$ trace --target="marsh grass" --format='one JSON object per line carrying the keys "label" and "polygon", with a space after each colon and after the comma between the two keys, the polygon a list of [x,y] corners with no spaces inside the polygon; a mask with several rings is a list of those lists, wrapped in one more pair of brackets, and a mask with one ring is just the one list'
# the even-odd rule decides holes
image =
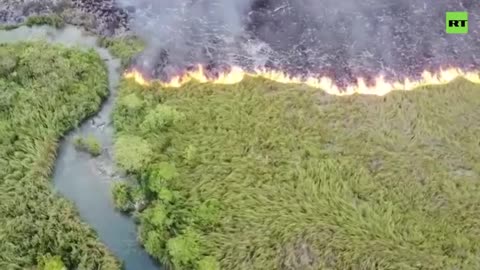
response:
{"label": "marsh grass", "polygon": [[40,25],[48,25],[55,28],[61,28],[65,26],[65,24],[64,20],[60,15],[54,14],[49,14],[47,15],[43,15],[31,16],[27,18],[24,24],[29,27]]}
{"label": "marsh grass", "polygon": [[121,59],[122,66],[125,68],[129,65],[135,55],[139,54],[144,48],[145,44],[138,37],[132,36],[127,36],[123,37],[113,37],[115,38],[103,37],[99,38],[98,45],[107,48],[112,54],[114,56]]}
{"label": "marsh grass", "polygon": [[24,24],[7,24],[5,25],[0,25],[0,30],[4,30],[6,31],[13,30],[21,26],[22,25]]}
{"label": "marsh grass", "polygon": [[13,30],[22,26],[26,26],[31,27],[36,26],[47,25],[56,28],[61,28],[65,26],[65,22],[63,17],[57,14],[48,14],[44,15],[37,15],[28,17],[25,21],[21,23],[11,24],[0,24],[0,30],[9,31],[9,30]]}
{"label": "marsh grass", "polygon": [[[118,104],[114,117],[118,138],[128,136],[143,140],[154,155],[134,170],[150,203],[140,218],[140,238],[150,254],[177,269],[223,269],[480,269],[480,86],[460,79],[450,84],[436,87],[424,87],[411,92],[394,92],[384,97],[368,96],[334,97],[304,86],[280,84],[260,79],[247,79],[240,84],[227,86],[191,83],[179,89],[162,89],[156,86],[144,88],[129,80],[123,81]],[[159,104],[184,115],[182,119],[166,129],[144,130],[144,123]]]}
{"label": "marsh grass", "polygon": [[91,228],[81,221],[73,205],[55,192],[50,181],[59,139],[64,134],[96,111],[108,91],[107,72],[101,58],[92,50],[86,52],[48,44],[43,42],[32,43],[0,44],[0,55],[8,56],[8,60],[1,65],[0,80],[0,263],[0,269],[36,269],[47,266],[60,268],[64,266],[69,269],[120,269],[120,264],[103,244],[98,239],[96,234]]}

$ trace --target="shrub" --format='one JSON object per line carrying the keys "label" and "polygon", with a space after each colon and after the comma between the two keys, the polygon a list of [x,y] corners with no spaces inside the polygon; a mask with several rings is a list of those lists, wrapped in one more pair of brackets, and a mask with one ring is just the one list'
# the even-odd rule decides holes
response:
{"label": "shrub", "polygon": [[123,212],[128,212],[134,209],[135,208],[133,199],[132,194],[132,187],[127,184],[126,182],[122,181],[115,181],[112,187],[112,192],[113,196],[114,204],[116,208]]}
{"label": "shrub", "polygon": [[179,113],[173,108],[169,106],[165,105],[158,105],[155,109],[150,111],[146,116],[144,121],[141,125],[141,129],[145,132],[158,132],[163,131],[168,128],[174,125],[175,122],[179,121],[184,118],[183,114]]}
{"label": "shrub", "polygon": [[74,139],[74,144],[76,149],[80,151],[83,151],[88,153],[95,157],[100,155],[102,151],[102,148],[100,143],[96,137],[92,135],[88,135],[88,136],[84,138],[80,136],[76,136]]}
{"label": "shrub", "polygon": [[41,270],[67,270],[67,269],[59,256],[52,256],[48,255],[43,257],[42,258],[40,266]]}
{"label": "shrub", "polygon": [[138,171],[145,166],[147,166],[151,158],[153,153],[148,142],[140,137],[134,136],[121,136],[116,140],[114,145],[116,158],[117,163],[124,169],[129,172],[133,172]]}
{"label": "shrub", "polygon": [[175,269],[194,269],[198,260],[199,260],[200,254],[199,235],[194,231],[188,228],[184,233],[168,240],[167,245],[168,252],[172,263]]}
{"label": "shrub", "polygon": [[177,175],[177,171],[174,165],[170,163],[166,162],[161,162],[152,167],[150,171],[150,175],[148,183],[148,187],[150,191],[159,193],[160,191],[168,186],[168,182],[175,178]]}

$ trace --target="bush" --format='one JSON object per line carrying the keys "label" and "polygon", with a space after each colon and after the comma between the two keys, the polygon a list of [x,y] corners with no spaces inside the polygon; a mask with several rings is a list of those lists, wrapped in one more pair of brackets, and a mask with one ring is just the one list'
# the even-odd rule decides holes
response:
{"label": "bush", "polygon": [[120,167],[124,169],[129,172],[134,172],[138,171],[148,164],[152,156],[152,151],[148,142],[140,137],[134,136],[120,136],[115,142],[114,146],[115,150],[116,160]]}
{"label": "bush", "polygon": [[173,265],[176,269],[195,269],[196,263],[199,259],[200,255],[199,235],[194,231],[188,228],[184,233],[168,240],[167,245],[168,252],[170,257]]}
{"label": "bush", "polygon": [[77,150],[86,152],[90,154],[95,157],[100,155],[102,151],[102,148],[100,143],[96,137],[92,135],[89,135],[85,138],[84,138],[80,136],[76,136],[74,139],[74,145]]}
{"label": "bush", "polygon": [[134,210],[135,207],[134,202],[132,196],[132,187],[123,181],[118,181],[113,184],[112,189],[113,198],[115,207],[121,211],[124,212],[128,212]]}
{"label": "bush", "polygon": [[177,175],[177,171],[174,165],[170,163],[166,162],[161,162],[157,164],[150,169],[150,175],[149,180],[147,186],[151,192],[158,193],[169,185],[167,184],[172,181]]}
{"label": "bush", "polygon": [[40,267],[41,270],[67,270],[67,269],[59,256],[52,256],[49,255],[42,257]]}
{"label": "bush", "polygon": [[183,119],[184,115],[178,112],[173,108],[169,106],[163,105],[158,105],[155,109],[150,111],[146,116],[143,122],[140,127],[143,131],[147,133],[152,132],[159,132],[163,131],[168,128],[171,127],[177,122]]}

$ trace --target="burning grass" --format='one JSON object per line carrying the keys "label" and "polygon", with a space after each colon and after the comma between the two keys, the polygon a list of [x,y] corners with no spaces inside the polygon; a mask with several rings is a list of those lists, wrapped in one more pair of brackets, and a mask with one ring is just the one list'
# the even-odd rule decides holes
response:
{"label": "burning grass", "polygon": [[256,69],[251,72],[246,71],[239,67],[231,67],[228,71],[212,73],[200,65],[193,69],[172,77],[165,81],[157,80],[152,80],[143,75],[141,71],[134,68],[125,72],[124,77],[134,79],[139,85],[146,85],[157,84],[164,87],[173,87],[177,88],[192,81],[203,83],[224,84],[235,84],[240,82],[247,77],[262,78],[281,83],[302,84],[311,87],[323,90],[329,94],[342,96],[356,94],[376,95],[383,96],[395,90],[410,91],[419,87],[427,85],[440,85],[449,83],[457,78],[461,77],[475,83],[480,83],[480,72],[464,71],[458,68],[445,68],[434,71],[425,71],[416,79],[406,77],[402,80],[395,81],[389,80],[381,76],[369,81],[363,78],[359,78],[353,83],[342,88],[338,86],[334,80],[326,76],[321,77],[309,76],[297,76],[286,73],[282,71],[265,69]]}
{"label": "burning grass", "polygon": [[50,177],[60,136],[98,109],[102,100],[107,94],[107,72],[100,57],[94,51],[84,52],[44,43],[18,43],[13,45],[0,44],[0,241],[0,269],[61,269],[63,265],[69,269],[120,269],[120,264],[98,239],[94,231],[81,221],[73,205],[53,192]]}
{"label": "burning grass", "polygon": [[[147,208],[140,215],[140,237],[148,252],[178,269],[480,269],[480,214],[480,140],[480,86],[461,79],[444,86],[428,86],[409,92],[394,92],[382,97],[357,95],[345,97],[330,96],[307,86],[277,83],[262,79],[247,78],[240,83],[231,85],[189,83],[178,89],[141,86],[128,79],[122,83],[118,106],[114,115],[118,138],[117,145],[137,161],[129,170],[136,174],[149,202]],[[149,155],[137,150],[139,142]],[[135,145],[124,138],[135,138]]]}

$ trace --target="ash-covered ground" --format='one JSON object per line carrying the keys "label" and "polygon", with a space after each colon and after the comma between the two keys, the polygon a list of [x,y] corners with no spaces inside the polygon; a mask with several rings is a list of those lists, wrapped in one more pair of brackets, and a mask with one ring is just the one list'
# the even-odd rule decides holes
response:
{"label": "ash-covered ground", "polygon": [[113,0],[0,0],[0,24],[8,25],[22,23],[27,17],[37,15],[47,15],[54,14],[61,15],[64,19],[66,23],[81,26],[87,30],[96,34],[104,36],[111,36],[125,34],[128,30],[128,16],[127,11],[117,6]]}
{"label": "ash-covered ground", "polygon": [[[371,82],[373,78],[381,74],[391,81],[417,77],[425,70],[435,71],[442,67],[457,67],[467,70],[478,69],[480,64],[480,3],[476,0],[363,0],[190,0],[0,0],[0,24],[22,22],[27,16],[54,13],[61,14],[68,23],[81,26],[99,35],[121,35],[131,30],[147,42],[147,48],[134,64],[149,77],[165,79],[201,64],[214,74],[233,65],[249,70],[254,68],[263,67],[285,71],[289,74],[311,76],[328,76],[334,79],[340,87],[355,82],[356,78],[362,77]],[[445,33],[445,15],[446,11],[469,11],[469,33],[464,35],[450,35]]]}
{"label": "ash-covered ground", "polygon": [[[442,67],[452,66],[470,70],[480,68],[480,2],[472,0],[363,0],[210,0],[118,0],[118,4],[132,11],[132,30],[148,41],[149,47],[137,61],[137,65],[149,76],[164,79],[199,62],[214,71],[232,65],[242,66],[247,69],[260,66],[282,70],[292,74],[327,76],[334,78],[339,86],[354,83],[356,78],[363,77],[369,80],[381,74],[392,80],[418,77],[424,69],[434,71]],[[469,11],[469,33],[464,35],[450,35],[445,33],[445,11]]]}

